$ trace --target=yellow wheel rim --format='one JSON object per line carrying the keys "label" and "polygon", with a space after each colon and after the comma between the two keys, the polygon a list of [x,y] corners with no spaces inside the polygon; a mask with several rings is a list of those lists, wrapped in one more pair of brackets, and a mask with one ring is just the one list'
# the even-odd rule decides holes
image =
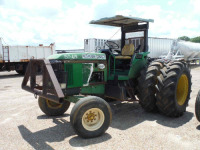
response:
{"label": "yellow wheel rim", "polygon": [[177,103],[180,105],[183,105],[185,102],[187,98],[188,94],[188,85],[189,87],[188,77],[184,74],[183,73],[179,79],[176,92]]}
{"label": "yellow wheel rim", "polygon": [[46,103],[49,108],[53,109],[57,109],[62,107],[62,104],[56,103],[52,101],[48,100],[46,100]]}
{"label": "yellow wheel rim", "polygon": [[105,118],[103,111],[98,108],[92,108],[88,110],[84,113],[84,114],[82,118],[82,124],[85,129],[89,131],[94,131],[98,129],[103,125]]}

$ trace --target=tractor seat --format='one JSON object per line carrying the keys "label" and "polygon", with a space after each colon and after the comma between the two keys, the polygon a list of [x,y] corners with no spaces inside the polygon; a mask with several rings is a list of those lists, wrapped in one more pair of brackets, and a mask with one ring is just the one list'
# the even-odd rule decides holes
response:
{"label": "tractor seat", "polygon": [[115,59],[131,59],[134,52],[134,45],[132,44],[127,44],[129,45],[125,45],[122,50],[122,55],[118,56],[115,56]]}

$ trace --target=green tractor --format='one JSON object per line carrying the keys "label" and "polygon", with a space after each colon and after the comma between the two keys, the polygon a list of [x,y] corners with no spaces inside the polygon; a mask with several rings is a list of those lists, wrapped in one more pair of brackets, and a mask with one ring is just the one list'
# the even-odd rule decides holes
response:
{"label": "green tractor", "polygon": [[[112,119],[112,111],[107,101],[114,100],[131,102],[138,101],[145,110],[151,112],[159,111],[168,116],[177,117],[182,115],[186,111],[186,107],[190,98],[191,86],[191,76],[186,64],[182,61],[166,62],[159,60],[152,61],[148,56],[148,34],[149,22],[153,22],[153,20],[121,16],[110,17],[90,22],[91,24],[95,24],[113,26],[121,28],[121,42],[119,45],[115,42],[111,41],[106,42],[108,49],[101,49],[99,53],[73,53],[57,54],[50,56],[44,60],[31,60],[29,64],[22,84],[22,88],[27,91],[32,92],[35,96],[39,96],[38,102],[40,108],[46,115],[55,116],[64,114],[68,109],[71,102],[75,104],[71,112],[70,121],[76,133],[83,138],[88,138],[100,136],[108,129]],[[135,38],[139,36],[143,41],[140,43],[131,43],[131,34]]]}

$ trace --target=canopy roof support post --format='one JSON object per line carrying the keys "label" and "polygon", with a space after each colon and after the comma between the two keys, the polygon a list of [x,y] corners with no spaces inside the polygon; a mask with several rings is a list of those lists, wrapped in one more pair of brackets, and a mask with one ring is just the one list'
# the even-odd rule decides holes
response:
{"label": "canopy roof support post", "polygon": [[148,50],[148,35],[149,23],[147,23],[147,27],[144,31],[144,52],[147,52]]}
{"label": "canopy roof support post", "polygon": [[121,30],[121,50],[122,50],[125,44],[125,32],[123,30],[124,27],[122,25]]}

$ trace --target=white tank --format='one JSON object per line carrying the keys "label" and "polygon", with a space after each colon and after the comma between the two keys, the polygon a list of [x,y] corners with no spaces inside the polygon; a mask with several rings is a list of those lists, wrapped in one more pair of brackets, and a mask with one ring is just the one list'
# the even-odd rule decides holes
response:
{"label": "white tank", "polygon": [[171,50],[173,54],[177,55],[179,52],[179,55],[183,55],[183,56],[185,60],[189,60],[200,59],[200,43],[194,43],[190,42],[182,41],[175,40],[172,44],[172,48]]}

